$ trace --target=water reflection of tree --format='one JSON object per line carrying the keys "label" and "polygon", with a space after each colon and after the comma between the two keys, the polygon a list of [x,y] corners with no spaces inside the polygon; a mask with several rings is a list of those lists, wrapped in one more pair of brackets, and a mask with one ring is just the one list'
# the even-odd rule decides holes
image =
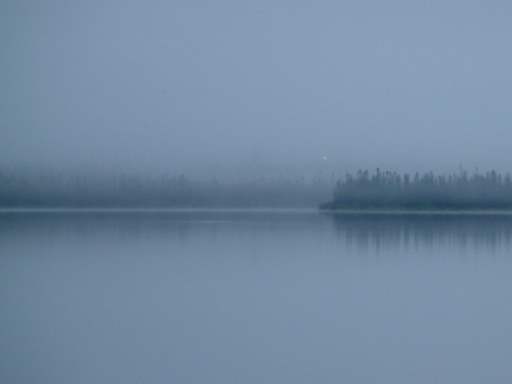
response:
{"label": "water reflection of tree", "polygon": [[492,251],[499,248],[508,249],[512,248],[512,215],[503,214],[394,214],[374,213],[376,214],[335,214],[331,215],[337,235],[345,244],[363,249],[373,248],[378,249],[384,247],[392,249],[412,249],[451,246],[459,248],[470,247],[484,248]]}

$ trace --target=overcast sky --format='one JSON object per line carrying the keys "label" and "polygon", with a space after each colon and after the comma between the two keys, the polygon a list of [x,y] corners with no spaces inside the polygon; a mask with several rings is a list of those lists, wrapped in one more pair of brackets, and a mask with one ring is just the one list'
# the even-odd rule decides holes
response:
{"label": "overcast sky", "polygon": [[298,1],[262,0],[254,1],[54,0],[1,0],[0,9],[0,166],[42,169],[127,169],[200,175],[278,172],[316,172],[322,169],[349,169],[380,166],[399,169],[452,170],[460,166],[512,170],[512,49],[512,4],[507,1],[490,0],[396,1]]}

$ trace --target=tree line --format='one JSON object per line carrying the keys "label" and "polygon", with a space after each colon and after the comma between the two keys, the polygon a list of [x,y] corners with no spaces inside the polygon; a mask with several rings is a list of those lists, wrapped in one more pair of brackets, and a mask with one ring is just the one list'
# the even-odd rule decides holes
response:
{"label": "tree line", "polygon": [[319,201],[328,199],[333,184],[321,179],[313,179],[277,177],[273,178],[258,178],[227,182],[212,178],[208,180],[195,180],[182,175],[146,175],[136,174],[98,175],[21,174],[0,171],[0,207],[146,207],[308,207],[315,207]]}
{"label": "tree line", "polygon": [[482,172],[475,171],[472,175],[462,169],[459,173],[443,174],[436,174],[432,172],[422,173],[401,173],[376,169],[373,173],[366,170],[360,170],[355,174],[348,173],[344,178],[336,183],[332,200],[320,206],[325,209],[392,208],[415,209],[505,209],[512,208],[512,179],[510,173],[503,174],[493,170]]}

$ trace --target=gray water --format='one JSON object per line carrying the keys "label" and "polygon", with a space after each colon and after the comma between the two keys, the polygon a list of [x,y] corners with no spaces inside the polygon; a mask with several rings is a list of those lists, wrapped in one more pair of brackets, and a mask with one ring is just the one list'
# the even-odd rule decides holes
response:
{"label": "gray water", "polygon": [[0,212],[0,383],[417,383],[512,383],[512,215],[449,214],[445,215],[366,214],[325,215],[313,211],[139,212]]}

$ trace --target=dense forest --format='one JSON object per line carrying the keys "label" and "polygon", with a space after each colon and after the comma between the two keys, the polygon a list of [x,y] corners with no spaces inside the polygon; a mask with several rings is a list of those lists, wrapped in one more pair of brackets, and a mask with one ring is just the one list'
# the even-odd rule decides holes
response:
{"label": "dense forest", "polygon": [[323,209],[464,209],[512,209],[512,179],[510,174],[502,174],[493,170],[482,173],[477,171],[471,174],[465,171],[444,175],[437,175],[432,172],[422,174],[416,173],[412,175],[377,169],[373,174],[366,170],[360,170],[355,175],[347,174],[344,179],[337,182],[335,187],[333,199],[329,202],[321,205]]}
{"label": "dense forest", "polygon": [[181,208],[210,207],[214,208],[231,207],[313,207],[328,199],[334,187],[332,200],[319,206],[324,209],[512,209],[512,176],[494,171],[469,173],[465,171],[438,176],[432,172],[407,174],[377,170],[371,173],[367,170],[361,170],[354,174],[349,173],[336,183],[319,178],[314,179],[296,178],[261,178],[242,181],[222,182],[213,178],[209,180],[192,180],[183,175],[171,176],[147,176],[122,174],[106,176],[93,175],[69,176],[46,174],[31,175],[12,172],[0,172],[0,208],[47,207],[174,207]]}
{"label": "dense forest", "polygon": [[23,174],[12,172],[0,172],[0,207],[7,208],[42,207],[110,207],[114,208],[135,207],[174,207],[181,208],[210,207],[315,207],[319,201],[327,200],[334,184],[318,178],[309,180],[302,178],[262,178],[233,182],[222,182],[213,178],[209,180],[192,180],[183,175],[171,176],[150,176],[121,174],[117,175],[81,175],[69,176],[54,174]]}

